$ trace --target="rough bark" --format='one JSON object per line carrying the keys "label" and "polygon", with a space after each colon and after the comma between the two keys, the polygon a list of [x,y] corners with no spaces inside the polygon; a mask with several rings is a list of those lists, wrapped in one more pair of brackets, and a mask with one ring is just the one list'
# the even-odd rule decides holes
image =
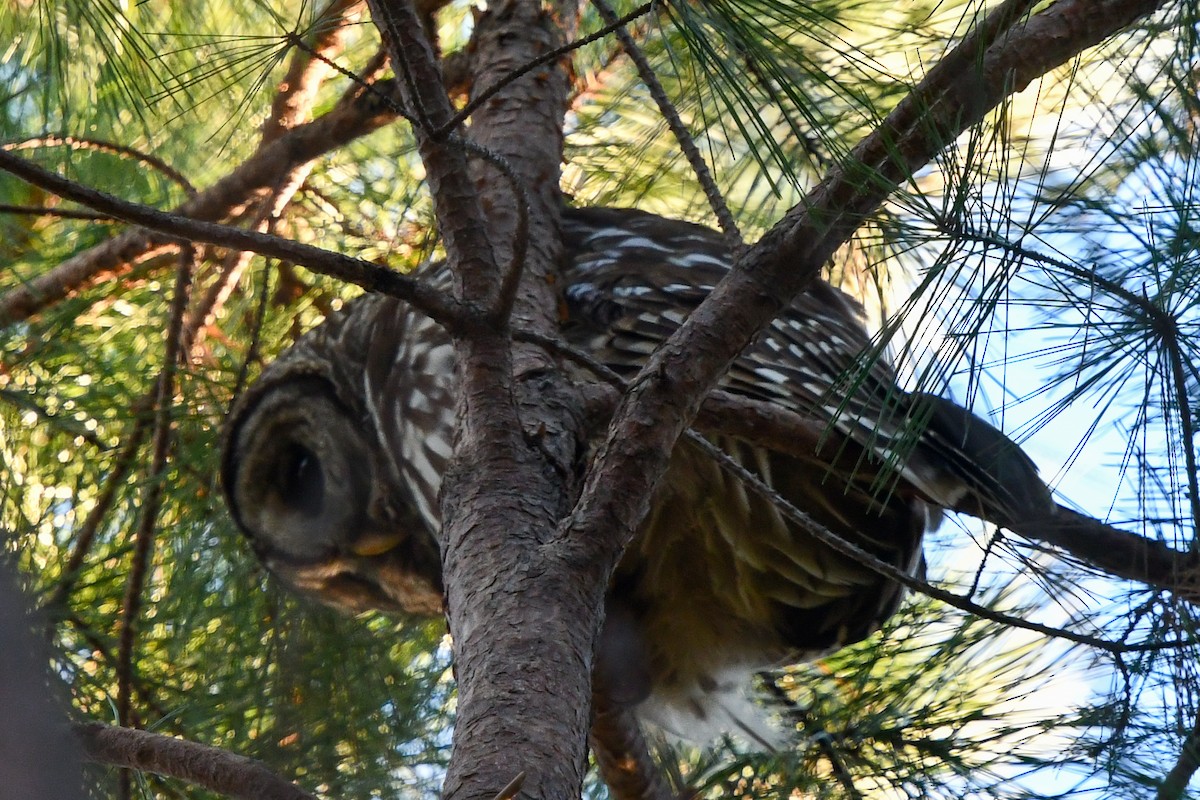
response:
{"label": "rough bark", "polygon": [[[260,762],[213,747],[151,732],[96,723],[75,725],[74,730],[87,759],[102,764],[120,766],[180,779],[236,800],[314,800],[314,796],[273,773]],[[25,794],[23,798],[44,797],[38,794]]]}
{"label": "rough bark", "polygon": [[[521,324],[549,334],[555,327],[555,300],[546,279],[558,254],[555,215],[567,82],[561,68],[542,67],[505,86],[474,111],[471,132],[475,156],[468,171],[466,151],[444,129],[454,113],[440,87],[433,50],[420,34],[415,10],[408,3],[380,1],[370,6],[408,91],[408,108],[414,119],[460,301],[477,314],[455,337],[460,387],[460,433],[454,460],[443,485],[443,564],[450,629],[454,637],[459,698],[454,751],[443,792],[447,798],[492,798],[519,773],[525,773],[522,795],[550,798],[579,796],[585,769],[592,655],[599,626],[606,571],[563,562],[554,548],[545,547],[574,498],[576,462],[583,428],[579,405],[550,358],[529,344],[512,353],[507,304]],[[563,22],[530,0],[493,2],[477,22],[473,43],[474,87],[487,87],[564,42]]]}

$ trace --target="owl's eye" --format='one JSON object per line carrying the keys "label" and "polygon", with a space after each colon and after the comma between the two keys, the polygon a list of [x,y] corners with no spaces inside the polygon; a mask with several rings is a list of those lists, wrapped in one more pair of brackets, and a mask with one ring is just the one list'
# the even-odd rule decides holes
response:
{"label": "owl's eye", "polygon": [[292,442],[281,452],[280,469],[278,486],[280,498],[287,507],[310,517],[318,516],[323,512],[325,501],[325,474],[320,460],[310,449],[298,443]]}

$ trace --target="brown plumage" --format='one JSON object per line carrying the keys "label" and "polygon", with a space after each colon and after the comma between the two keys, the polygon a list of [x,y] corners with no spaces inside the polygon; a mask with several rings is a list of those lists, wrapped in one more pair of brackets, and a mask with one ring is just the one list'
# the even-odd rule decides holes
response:
{"label": "brown plumage", "polygon": [[[454,379],[449,338],[439,326],[397,300],[365,296],[305,336],[271,365],[231,413],[222,474],[233,515],[268,568],[288,582],[339,607],[433,614],[440,609],[437,494],[454,432]],[[749,672],[813,657],[866,637],[897,608],[902,588],[822,544],[693,445],[678,447],[651,509],[613,578],[596,676],[613,696],[682,734],[697,738],[754,724],[745,702]],[[797,298],[740,356],[721,385],[732,393],[775,403],[828,426],[838,442],[805,459],[720,436],[718,445],[825,527],[911,574],[922,570],[921,539],[946,508],[969,511],[998,523],[1050,508],[1049,494],[1021,449],[985,422],[946,400],[900,390],[890,364],[872,347],[856,302],[822,281]],[[722,237],[709,229],[626,209],[566,209],[564,213],[564,338],[623,375],[631,376],[730,268]]]}

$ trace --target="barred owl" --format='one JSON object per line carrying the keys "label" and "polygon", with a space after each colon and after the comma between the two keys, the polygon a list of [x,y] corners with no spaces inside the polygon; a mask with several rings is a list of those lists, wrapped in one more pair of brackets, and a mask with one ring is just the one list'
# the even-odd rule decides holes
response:
{"label": "barred owl", "polygon": [[[394,298],[366,295],[306,335],[268,367],[230,414],[222,470],[230,510],[264,565],[282,580],[335,606],[433,615],[442,611],[438,492],[453,437],[455,382],[450,337],[436,323]],[[749,673],[807,659],[869,636],[897,607],[903,588],[823,544],[696,446],[678,445],[648,515],[611,581],[595,677],[621,702],[640,705],[641,716],[702,736],[743,726]],[[923,570],[922,536],[939,522],[943,508],[971,511],[1002,524],[1023,508],[1048,511],[1050,496],[1024,452],[990,425],[946,400],[901,390],[890,364],[873,350],[856,302],[819,280],[800,296],[742,353],[720,385],[731,393],[775,403],[827,426],[838,441],[802,458],[723,436],[714,439],[731,456],[823,526],[910,574]],[[564,209],[564,338],[622,375],[632,375],[728,271],[731,259],[721,237],[709,229],[628,209]]]}

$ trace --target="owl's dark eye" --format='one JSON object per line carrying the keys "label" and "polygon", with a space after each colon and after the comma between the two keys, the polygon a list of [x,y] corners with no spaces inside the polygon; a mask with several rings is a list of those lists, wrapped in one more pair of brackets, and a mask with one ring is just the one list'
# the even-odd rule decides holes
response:
{"label": "owl's dark eye", "polygon": [[287,507],[309,516],[316,516],[322,513],[324,505],[325,485],[325,477],[320,460],[313,452],[303,445],[293,442],[288,445],[281,457],[278,488],[281,499]]}

